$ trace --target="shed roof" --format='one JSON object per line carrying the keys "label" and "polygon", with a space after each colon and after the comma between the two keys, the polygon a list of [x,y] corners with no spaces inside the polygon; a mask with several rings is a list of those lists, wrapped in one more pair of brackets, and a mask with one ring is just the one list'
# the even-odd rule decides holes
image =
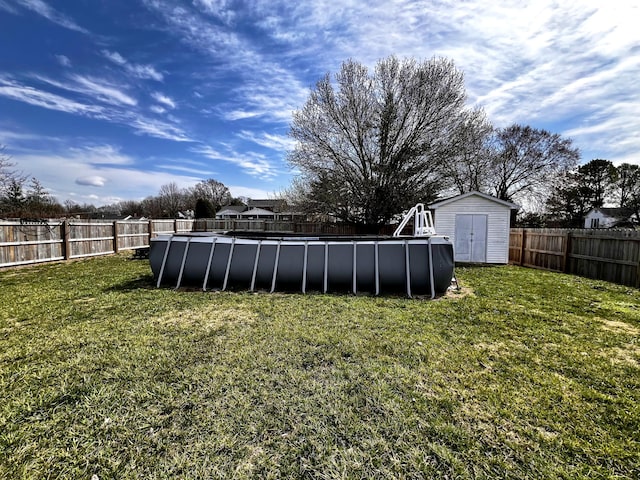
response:
{"label": "shed roof", "polygon": [[477,196],[489,201],[491,201],[517,211],[520,207],[514,203],[502,200],[490,195],[477,191],[471,191],[466,193],[452,197],[430,204],[428,208],[434,209],[434,210],[449,204],[472,196]]}

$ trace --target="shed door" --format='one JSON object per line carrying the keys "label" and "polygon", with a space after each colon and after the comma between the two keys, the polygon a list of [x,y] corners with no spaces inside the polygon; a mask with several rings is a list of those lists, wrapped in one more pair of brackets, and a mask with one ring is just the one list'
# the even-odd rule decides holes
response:
{"label": "shed door", "polygon": [[457,214],[455,222],[455,261],[464,262],[473,262],[482,263],[486,262],[487,236],[487,215],[479,214]]}

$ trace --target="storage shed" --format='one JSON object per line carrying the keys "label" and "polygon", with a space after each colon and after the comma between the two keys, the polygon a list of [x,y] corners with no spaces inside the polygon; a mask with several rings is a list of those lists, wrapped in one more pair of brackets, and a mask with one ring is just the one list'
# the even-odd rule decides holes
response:
{"label": "storage shed", "polygon": [[437,234],[449,236],[454,246],[454,260],[460,262],[506,264],[509,258],[509,238],[511,211],[519,209],[517,205],[477,191],[473,191],[428,205],[434,212],[434,223]]}

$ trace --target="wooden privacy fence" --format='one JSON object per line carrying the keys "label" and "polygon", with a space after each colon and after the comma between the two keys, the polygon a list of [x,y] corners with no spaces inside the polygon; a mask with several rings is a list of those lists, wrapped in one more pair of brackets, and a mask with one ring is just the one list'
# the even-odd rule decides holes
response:
{"label": "wooden privacy fence", "polygon": [[518,265],[573,274],[640,288],[640,231],[580,229],[530,229],[514,228],[510,230],[509,262]]}
{"label": "wooden privacy fence", "polygon": [[46,222],[26,222],[6,221],[0,222],[0,267],[14,266],[52,261],[65,260],[116,253],[120,251],[148,247],[151,237],[161,233],[188,232],[192,230],[193,220],[116,221],[112,222],[96,221],[54,220]]}
{"label": "wooden privacy fence", "polygon": [[159,234],[171,233],[219,231],[256,232],[274,232],[312,234],[353,235],[361,233],[357,227],[348,225],[270,220],[220,219],[175,219],[161,220],[129,221],[76,220],[24,221],[0,221],[0,267],[5,267],[72,259],[116,253],[120,251],[149,247],[150,239]]}

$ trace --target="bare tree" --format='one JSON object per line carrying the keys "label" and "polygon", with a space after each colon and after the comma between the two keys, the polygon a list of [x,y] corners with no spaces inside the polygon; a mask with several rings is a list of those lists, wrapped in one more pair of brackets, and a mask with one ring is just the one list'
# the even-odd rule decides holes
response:
{"label": "bare tree", "polygon": [[447,59],[433,59],[419,63],[414,60],[391,57],[379,61],[373,73],[355,60],[346,61],[334,77],[335,86],[329,73],[316,84],[303,108],[294,113],[290,134],[298,143],[288,156],[288,161],[302,172],[302,184],[306,186],[309,199],[316,203],[316,207],[347,221],[376,227],[419,201],[431,201],[443,186],[444,163],[457,148],[456,139],[463,127],[479,115],[465,107],[466,96],[462,73]]}
{"label": "bare tree", "polygon": [[27,178],[15,168],[16,164],[11,161],[11,157],[5,153],[6,146],[0,144],[0,195],[4,195],[10,187],[14,187],[18,184],[22,187]]}
{"label": "bare tree", "polygon": [[520,200],[526,197],[530,200],[534,198],[539,198],[547,194],[552,180],[562,173],[575,166],[580,158],[579,150],[573,147],[570,139],[563,138],[558,134],[553,134],[545,130],[515,124],[505,128],[496,130],[492,145],[494,149],[492,165],[489,178],[492,179],[491,187],[496,197],[507,201]]}
{"label": "bare tree", "polygon": [[617,178],[616,189],[620,207],[627,208],[635,214],[636,221],[640,221],[640,166],[624,163],[617,167]]}
{"label": "bare tree", "polygon": [[181,189],[178,186],[175,182],[170,182],[170,183],[162,185],[159,190],[158,199],[161,206],[161,212],[163,217],[173,218],[177,217],[180,211],[185,208],[186,193]]}
{"label": "bare tree", "polygon": [[620,207],[627,207],[633,202],[634,198],[640,199],[640,166],[626,163],[623,163],[617,167],[617,174],[616,189]]}
{"label": "bare tree", "polygon": [[452,149],[449,161],[444,164],[446,175],[451,181],[458,194],[463,194],[470,191],[477,191],[488,193],[491,180],[492,155],[489,143],[493,128],[486,118],[483,111],[477,110],[469,115],[468,119],[461,124],[457,134],[452,137],[455,142]]}
{"label": "bare tree", "polygon": [[209,202],[215,210],[222,206],[230,203],[232,199],[229,189],[221,182],[214,179],[207,179],[196,184],[192,190],[192,196],[194,200],[194,204],[200,199]]}

